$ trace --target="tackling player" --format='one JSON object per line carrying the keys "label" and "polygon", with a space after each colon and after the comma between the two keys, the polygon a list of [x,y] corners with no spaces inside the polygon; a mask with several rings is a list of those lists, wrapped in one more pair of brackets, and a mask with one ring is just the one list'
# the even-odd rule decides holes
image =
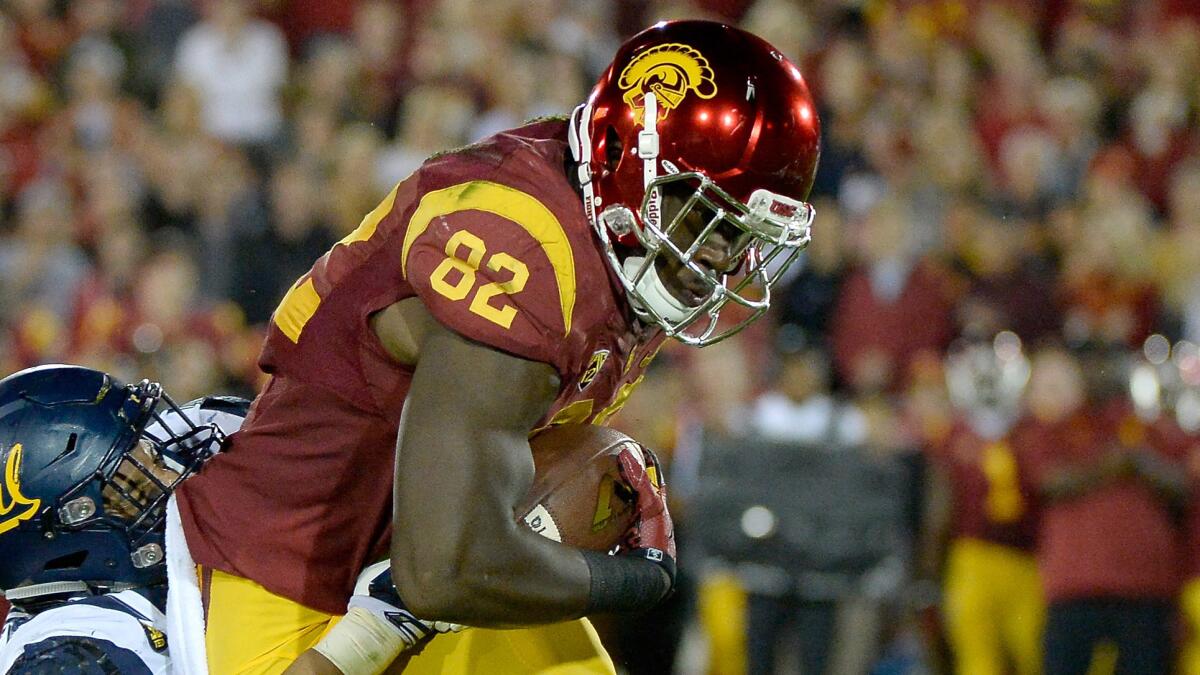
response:
{"label": "tackling player", "polygon": [[[416,616],[493,628],[554,624],[595,612],[641,610],[656,604],[673,586],[675,550],[664,494],[652,481],[638,494],[638,519],[617,556],[587,552],[546,540],[518,524],[513,510],[534,476],[528,437],[537,428],[559,423],[604,423],[621,407],[666,337],[701,346],[730,335],[767,310],[772,284],[808,241],[812,210],[805,201],[817,167],[819,128],[816,108],[799,69],[764,40],[712,21],[662,22],[628,40],[572,120],[539,121],[425,162],[289,290],[274,314],[259,366],[271,376],[231,447],[177,493],[183,529],[205,587],[207,666],[214,673],[278,673],[318,640],[345,607],[360,570],[390,553],[394,590]],[[411,669],[526,672],[568,660],[612,670],[588,625],[576,621],[514,634],[471,630],[435,641],[409,665]],[[366,648],[337,656],[344,670],[382,670]]]}
{"label": "tackling player", "polygon": [[0,454],[4,467],[4,482],[0,492],[0,587],[14,606],[0,633],[0,672],[12,674],[59,672],[88,673],[168,674],[170,664],[166,626],[166,565],[163,530],[167,499],[180,482],[192,474],[243,421],[249,401],[212,397],[178,407],[152,382],[127,387],[98,371],[72,366],[46,366],[22,371],[0,381]]}

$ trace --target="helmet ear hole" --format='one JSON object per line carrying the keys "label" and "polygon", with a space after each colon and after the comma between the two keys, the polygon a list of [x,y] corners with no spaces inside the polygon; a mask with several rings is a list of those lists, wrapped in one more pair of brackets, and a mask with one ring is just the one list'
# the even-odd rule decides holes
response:
{"label": "helmet ear hole", "polygon": [[58,570],[77,569],[82,567],[88,556],[88,551],[84,550],[80,550],[69,554],[58,557],[46,562],[44,566],[44,570]]}
{"label": "helmet ear hole", "polygon": [[620,161],[623,151],[623,145],[619,136],[616,130],[612,125],[606,128],[605,137],[605,166],[608,171],[615,171]]}

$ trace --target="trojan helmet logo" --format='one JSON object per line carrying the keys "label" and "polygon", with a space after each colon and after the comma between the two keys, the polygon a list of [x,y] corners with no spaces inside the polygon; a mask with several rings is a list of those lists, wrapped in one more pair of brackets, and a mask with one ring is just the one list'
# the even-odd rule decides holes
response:
{"label": "trojan helmet logo", "polygon": [[617,84],[625,93],[623,97],[627,104],[634,109],[637,124],[642,124],[643,100],[646,93],[654,92],[659,105],[657,119],[662,120],[685,99],[690,92],[703,99],[710,99],[718,93],[713,72],[706,58],[695,49],[687,45],[676,43],[667,43],[650,49],[637,55],[622,71]]}
{"label": "trojan helmet logo", "polygon": [[28,499],[21,493],[19,473],[22,451],[21,444],[15,444],[9,454],[5,463],[3,483],[0,487],[0,535],[19,526],[22,521],[31,519],[35,516],[41,505],[41,499]]}
{"label": "trojan helmet logo", "polygon": [[592,354],[588,365],[581,376],[578,385],[579,390],[582,391],[589,386],[598,374],[610,355],[610,350],[602,349],[596,351]]}

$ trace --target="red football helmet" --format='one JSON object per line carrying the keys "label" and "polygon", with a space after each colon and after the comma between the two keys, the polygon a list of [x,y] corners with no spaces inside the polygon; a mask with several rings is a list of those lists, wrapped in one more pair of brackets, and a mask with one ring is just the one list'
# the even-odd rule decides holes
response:
{"label": "red football helmet", "polygon": [[[584,194],[584,206],[609,261],[625,287],[639,316],[688,344],[707,345],[733,334],[768,309],[771,287],[809,241],[813,210],[805,201],[814,179],[819,153],[819,121],[814,103],[800,70],[768,43],[742,30],[708,21],[661,22],[626,41],[583,105],[574,111],[569,139]],[[706,287],[693,303],[683,303],[668,291],[659,275],[665,264],[685,268]],[[705,241],[720,230],[740,263],[734,274],[716,271],[696,257]],[[718,330],[718,314],[729,301],[749,309],[746,319]],[[681,239],[679,229],[694,211],[703,214],[704,227],[691,239]],[[662,222],[664,192],[682,206]]]}

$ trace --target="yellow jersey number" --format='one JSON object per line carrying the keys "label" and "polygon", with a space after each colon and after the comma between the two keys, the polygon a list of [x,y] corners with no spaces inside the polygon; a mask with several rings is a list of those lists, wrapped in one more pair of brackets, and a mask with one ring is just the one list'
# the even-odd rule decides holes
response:
{"label": "yellow jersey number", "polygon": [[994,523],[1011,523],[1020,518],[1026,508],[1020,489],[1018,465],[1012,452],[1006,443],[998,442],[987,445],[981,458],[981,467],[988,482],[988,490],[986,498],[986,513]]}
{"label": "yellow jersey number", "polygon": [[[451,301],[460,301],[469,296],[476,283],[476,275],[482,263],[493,272],[507,271],[512,275],[505,281],[496,281],[481,285],[474,293],[469,306],[470,311],[506,329],[510,328],[518,310],[510,304],[493,305],[490,301],[498,295],[513,295],[523,290],[529,278],[528,267],[521,261],[504,252],[494,253],[484,262],[487,252],[484,240],[465,230],[458,230],[448,239],[445,249],[447,257],[433,271],[430,278],[431,288]],[[465,257],[458,256],[465,248]]]}
{"label": "yellow jersey number", "polygon": [[[464,300],[475,286],[476,275],[481,263],[494,272],[506,271],[511,273],[509,280],[492,282],[483,285],[473,294],[469,310],[505,328],[509,328],[517,312],[516,308],[507,304],[498,306],[491,301],[494,297],[502,294],[513,295],[523,290],[529,278],[528,267],[521,261],[504,252],[495,253],[484,262],[487,247],[480,238],[463,229],[452,235],[446,245],[447,258],[435,268],[430,280],[435,291],[453,301]],[[298,343],[304,328],[320,306],[322,300],[316,290],[311,278],[303,278],[287,292],[273,316],[273,320],[283,333],[294,343]],[[398,186],[373,210],[366,215],[358,227],[336,244],[347,247],[369,239],[374,235],[381,220],[391,211],[397,192]],[[466,258],[457,257],[462,247],[466,247]],[[458,272],[457,277],[451,282],[451,274]]]}

